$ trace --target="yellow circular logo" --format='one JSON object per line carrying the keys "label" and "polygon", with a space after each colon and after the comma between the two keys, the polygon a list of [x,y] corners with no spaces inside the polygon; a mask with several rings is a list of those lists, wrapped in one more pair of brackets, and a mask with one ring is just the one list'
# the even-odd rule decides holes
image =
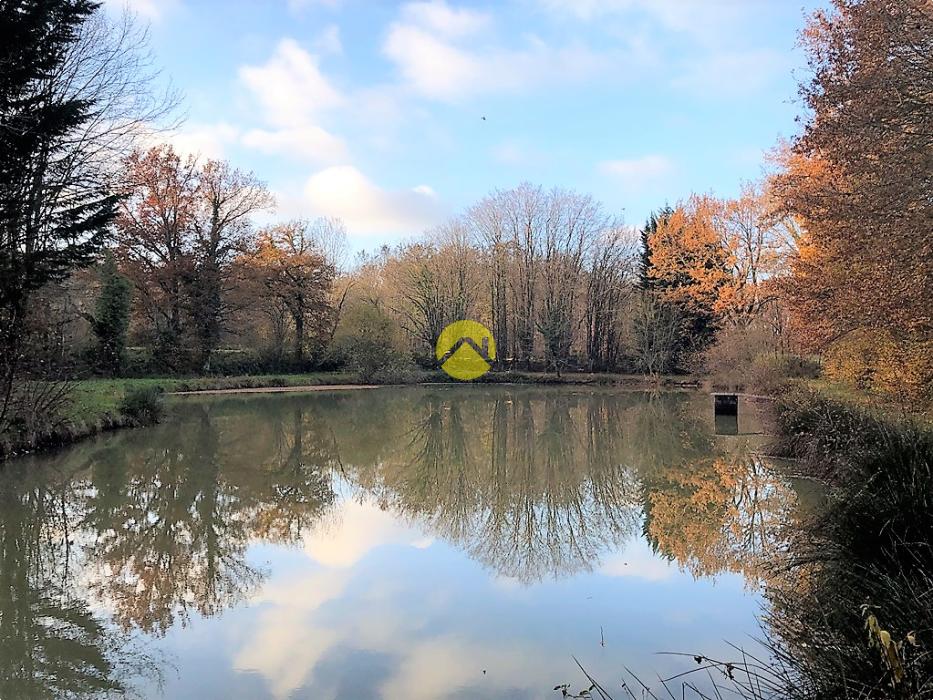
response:
{"label": "yellow circular logo", "polygon": [[450,376],[456,379],[466,381],[476,379],[489,371],[496,356],[495,343],[491,332],[480,323],[470,320],[462,320],[449,324],[441,333],[436,344],[436,357],[442,369]]}

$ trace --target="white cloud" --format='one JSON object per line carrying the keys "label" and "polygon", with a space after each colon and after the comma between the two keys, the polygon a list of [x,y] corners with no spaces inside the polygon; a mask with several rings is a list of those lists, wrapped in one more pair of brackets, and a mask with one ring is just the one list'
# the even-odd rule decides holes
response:
{"label": "white cloud", "polygon": [[319,52],[323,54],[331,54],[338,55],[343,53],[343,47],[339,28],[336,24],[331,24],[321,31],[314,40],[313,47]]}
{"label": "white cloud", "polygon": [[162,20],[167,15],[178,9],[181,5],[180,0],[106,0],[106,6],[113,11],[119,12],[126,11],[143,19],[156,23]]}
{"label": "white cloud", "polygon": [[321,112],[342,105],[344,97],[319,70],[317,58],[308,52],[292,39],[283,39],[279,43],[274,54],[266,64],[259,66],[242,66],[239,72],[241,79],[255,97],[269,122],[281,127],[296,127],[306,125]]}
{"label": "white cloud", "polygon": [[348,165],[329,167],[317,173],[308,180],[303,191],[303,204],[311,208],[315,215],[332,216],[342,219],[351,235],[362,236],[377,234],[416,234],[440,222],[444,213],[436,195],[423,185],[407,190],[385,190],[371,181],[355,167]]}
{"label": "white cloud", "polygon": [[446,43],[425,29],[408,25],[394,25],[390,31],[384,47],[386,55],[395,62],[404,80],[417,92],[423,95],[444,100],[453,100],[462,96],[464,92],[479,88],[483,77],[483,70],[480,61],[468,52]]}
{"label": "white cloud", "polygon": [[524,45],[519,48],[497,46],[489,41],[491,20],[487,15],[465,10],[453,10],[442,2],[409,4],[403,8],[400,20],[390,26],[382,51],[395,65],[405,86],[421,96],[453,103],[477,94],[532,89],[543,84],[584,79],[613,66],[617,72],[629,57],[617,51],[597,53],[583,43],[554,48],[535,36],[523,36]]}
{"label": "white cloud", "polygon": [[491,22],[490,15],[465,8],[453,9],[442,0],[436,0],[431,2],[413,2],[404,6],[402,10],[402,16],[405,21],[413,23],[449,38],[466,37],[488,27]]}
{"label": "white cloud", "polygon": [[237,128],[229,124],[221,122],[214,124],[189,123],[175,131],[169,133],[155,132],[148,140],[154,145],[160,143],[169,143],[179,155],[219,159],[225,157],[227,147],[233,144],[238,140],[240,133]]}
{"label": "white cloud", "polygon": [[604,173],[619,178],[626,184],[635,185],[671,175],[674,171],[673,162],[667,157],[655,154],[634,158],[603,161],[598,168]]}
{"label": "white cloud", "polygon": [[252,129],[242,136],[242,144],[268,154],[279,154],[295,159],[318,164],[333,164],[343,162],[347,159],[347,148],[343,140],[331,134],[319,126],[308,125],[275,130]]}
{"label": "white cloud", "polygon": [[[241,67],[239,72],[241,80],[250,92],[264,120],[275,128],[254,128],[247,131],[242,138],[242,144],[267,154],[276,154],[319,165],[327,165],[345,162],[348,157],[347,148],[343,139],[331,133],[317,123],[323,113],[345,104],[345,96],[333,86],[318,66],[318,59],[292,39],[283,39],[278,44],[272,57],[263,65]],[[340,50],[339,29],[331,24],[317,40],[326,44],[322,49],[332,52]]]}

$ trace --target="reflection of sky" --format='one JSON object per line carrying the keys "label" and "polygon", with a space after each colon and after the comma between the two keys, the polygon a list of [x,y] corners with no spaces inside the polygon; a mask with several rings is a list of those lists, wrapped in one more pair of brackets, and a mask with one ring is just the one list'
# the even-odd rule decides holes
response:
{"label": "reflection of sky", "polygon": [[[174,658],[178,673],[167,673],[164,695],[173,698],[441,698],[547,698],[556,683],[583,684],[583,678],[570,656],[576,655],[589,672],[616,691],[624,664],[647,680],[688,669],[687,662],[653,652],[681,651],[730,656],[725,640],[745,645],[756,632],[757,597],[747,594],[740,574],[699,580],[654,555],[643,539],[632,540],[594,567],[594,572],[528,586],[491,574],[456,549],[363,498],[344,495],[335,513],[293,548],[257,544],[249,550],[250,563],[270,568],[270,575],[249,603],[207,620],[195,616],[185,630],[174,628],[157,644]],[[600,626],[604,631],[605,647],[600,646]]]}

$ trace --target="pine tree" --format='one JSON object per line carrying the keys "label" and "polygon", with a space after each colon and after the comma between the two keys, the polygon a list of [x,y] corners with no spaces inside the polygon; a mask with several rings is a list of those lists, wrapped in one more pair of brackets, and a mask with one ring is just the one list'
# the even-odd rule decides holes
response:
{"label": "pine tree", "polygon": [[0,0],[0,36],[4,37],[0,60],[0,373],[0,428],[4,422],[18,364],[22,361],[26,310],[32,293],[50,282],[64,279],[73,269],[90,264],[101,244],[106,228],[114,216],[117,198],[105,189],[100,163],[72,136],[92,119],[99,117],[94,101],[58,87],[72,57],[82,26],[99,7],[88,0]]}
{"label": "pine tree", "polygon": [[100,272],[101,288],[92,322],[92,329],[97,339],[98,351],[97,363],[100,369],[111,375],[117,374],[123,366],[125,359],[125,346],[129,320],[131,296],[131,286],[129,280],[119,272],[112,255],[108,250]]}
{"label": "pine tree", "polygon": [[671,207],[666,205],[656,213],[652,211],[640,233],[640,246],[638,267],[639,281],[639,288],[643,290],[654,289],[657,285],[657,281],[651,276],[652,262],[651,237],[655,234],[660,224],[668,220],[673,213]]}

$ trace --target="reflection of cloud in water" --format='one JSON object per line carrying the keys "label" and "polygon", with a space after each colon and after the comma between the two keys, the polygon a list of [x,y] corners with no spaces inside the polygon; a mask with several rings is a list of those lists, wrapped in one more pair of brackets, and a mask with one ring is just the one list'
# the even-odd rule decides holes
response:
{"label": "reflection of cloud in water", "polygon": [[[422,594],[420,609],[394,599],[398,589],[375,594],[371,585],[361,600],[351,588],[364,576],[357,566],[380,547],[400,545],[422,550],[431,544],[422,534],[368,500],[346,499],[337,508],[333,521],[307,535],[303,549],[310,559],[286,579],[268,580],[262,591],[251,599],[251,605],[260,611],[246,643],[236,654],[232,664],[238,671],[262,675],[275,698],[325,696],[330,689],[337,693],[342,671],[334,651],[341,648],[349,655],[364,653],[370,658],[392,658],[388,676],[379,680],[379,697],[413,700],[440,697],[477,682],[498,688],[507,687],[513,678],[547,678],[546,653],[532,642],[516,646],[515,641],[476,639],[450,633],[437,634],[430,629],[459,602],[446,591]],[[512,586],[522,586],[512,578]]]}
{"label": "reflection of cloud in water", "polygon": [[[784,520],[783,492],[758,462],[714,460],[704,433],[682,417],[674,397],[657,403],[618,393],[475,387],[468,391],[422,388],[370,396],[299,397],[190,404],[185,421],[144,432],[126,434],[98,454],[86,480],[51,493],[49,503],[67,502],[75,554],[66,571],[75,590],[95,589],[98,610],[169,635],[160,643],[179,660],[179,676],[168,680],[165,696],[456,698],[539,697],[556,684],[578,677],[570,655],[577,654],[599,677],[614,677],[623,662],[641,671],[674,671],[652,652],[678,646],[714,654],[722,638],[739,639],[754,631],[755,600],[743,595],[740,577],[721,576],[721,570],[749,571],[732,563],[772,542],[770,536],[743,537]],[[19,523],[39,547],[34,562],[47,560],[48,541],[62,542],[55,507],[18,514],[32,498],[28,488],[3,510],[5,521]],[[37,517],[47,520],[51,538],[36,537]],[[259,560],[268,579],[250,575]],[[607,647],[598,643],[604,625]]]}
{"label": "reflection of cloud in water", "polygon": [[[270,582],[265,593],[253,601],[263,609],[246,645],[235,655],[234,666],[237,670],[262,674],[273,697],[329,697],[329,684],[346,673],[333,652],[342,648],[349,659],[360,652],[371,658],[392,658],[392,666],[385,678],[380,679],[379,697],[415,700],[444,697],[461,688],[483,685],[500,690],[509,686],[514,679],[549,678],[546,646],[534,640],[484,639],[450,633],[435,634],[431,631],[439,611],[385,606],[382,601],[350,600],[347,588],[353,583],[344,571],[327,570],[295,577],[287,582]],[[339,624],[323,609],[328,603],[339,607]],[[448,601],[443,607],[456,606],[456,601]]]}
{"label": "reflection of cloud in water", "polygon": [[325,603],[341,596],[350,577],[343,571],[324,570],[270,583],[251,603],[261,608],[258,624],[245,647],[239,650],[233,661],[234,669],[246,671],[257,671],[265,677],[275,697],[284,697],[301,685],[308,672],[317,662],[339,639],[338,633],[323,626],[310,624],[315,611]]}
{"label": "reflection of cloud in water", "polygon": [[650,546],[642,539],[628,541],[624,550],[607,558],[599,570],[604,575],[616,577],[632,577],[650,581],[661,581],[670,579],[678,574],[677,566],[672,562],[661,558],[651,550]]}
{"label": "reflection of cloud in water", "polygon": [[360,560],[371,550],[383,545],[392,544],[406,545],[422,549],[428,547],[433,541],[414,528],[403,524],[398,518],[379,508],[370,498],[362,501],[346,499],[336,509],[333,522],[323,523],[305,537],[303,548],[306,554],[321,565],[331,567],[350,567]]}

